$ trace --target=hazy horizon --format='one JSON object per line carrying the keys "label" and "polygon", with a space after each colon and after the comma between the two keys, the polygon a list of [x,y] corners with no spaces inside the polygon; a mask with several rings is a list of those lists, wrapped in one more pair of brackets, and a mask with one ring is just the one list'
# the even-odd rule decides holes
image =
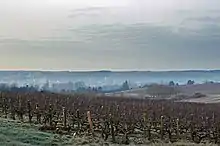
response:
{"label": "hazy horizon", "polygon": [[96,70],[85,70],[87,69],[81,70],[50,70],[42,69],[44,70],[38,69],[16,69],[18,70],[14,69],[0,69],[0,72],[8,72],[6,71],[13,72],[197,72],[195,71],[201,72],[199,71],[203,72],[216,71],[220,71],[220,69],[182,69],[166,70],[129,70],[123,69],[125,70],[121,69],[106,69],[102,70],[104,69]]}
{"label": "hazy horizon", "polygon": [[161,0],[123,0],[119,1],[115,0],[82,0],[78,1],[68,0],[1,0],[0,5],[0,70],[46,70],[51,71],[55,70],[72,71],[91,71],[108,70],[157,71],[188,70],[215,70],[220,68],[220,49],[217,47],[220,46],[220,1],[216,0],[187,0],[183,1],[179,0],[169,0],[165,1]]}

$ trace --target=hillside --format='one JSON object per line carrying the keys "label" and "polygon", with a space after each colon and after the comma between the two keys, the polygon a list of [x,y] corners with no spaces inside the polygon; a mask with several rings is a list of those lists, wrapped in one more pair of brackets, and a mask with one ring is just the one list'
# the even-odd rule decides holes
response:
{"label": "hillside", "polygon": [[178,87],[179,90],[183,93],[189,95],[191,95],[195,93],[200,93],[208,95],[214,95],[212,94],[216,95],[220,94],[220,83],[206,83],[208,84],[203,84],[187,85],[183,85]]}
{"label": "hillside", "polygon": [[[3,146],[73,146],[77,145],[94,146],[98,146],[102,145],[109,146],[119,146],[117,145],[111,144],[107,142],[101,141],[97,139],[95,140],[87,138],[73,138],[73,136],[63,136],[50,133],[42,132],[38,131],[36,126],[22,123],[18,122],[20,121],[15,121],[7,119],[0,118],[0,145]],[[167,146],[174,146],[178,145],[185,146],[199,146],[212,145],[210,144],[194,144],[190,143],[178,142],[179,143],[171,144],[159,143],[149,144],[149,146],[162,146],[160,145]],[[134,144],[130,144],[132,145],[134,146]]]}
{"label": "hillside", "polygon": [[[211,103],[215,103],[220,102],[220,83],[204,83],[204,84],[186,85],[181,85],[173,87],[178,93],[180,95],[185,95],[187,98],[188,96],[187,100],[183,100],[185,103],[185,101],[190,102],[196,102]],[[121,96],[128,97],[143,98],[151,96],[151,94],[155,92],[156,93],[157,91],[159,95],[160,87],[156,88],[148,89],[147,87],[145,88],[134,89],[122,92],[112,93],[114,94],[108,94],[111,96]],[[200,93],[206,95],[205,97],[197,98],[190,97],[196,93]],[[171,96],[175,98],[175,94]],[[166,97],[162,95],[161,95],[161,97]],[[189,97],[191,99],[188,99]],[[153,89],[153,92],[152,91]]]}
{"label": "hillside", "polygon": [[49,133],[42,132],[38,131],[36,126],[27,124],[22,124],[18,121],[14,121],[0,118],[0,145],[3,146],[32,146],[37,145],[41,146],[52,145],[56,146],[57,145],[67,145],[68,143],[68,139],[64,137],[61,137],[57,135]]}

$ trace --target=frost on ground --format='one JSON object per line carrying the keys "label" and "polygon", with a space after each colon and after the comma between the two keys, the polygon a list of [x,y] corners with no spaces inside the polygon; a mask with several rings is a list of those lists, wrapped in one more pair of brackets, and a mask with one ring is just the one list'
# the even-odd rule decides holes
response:
{"label": "frost on ground", "polygon": [[[3,146],[75,146],[79,145],[90,146],[120,146],[116,144],[111,144],[111,142],[106,142],[101,139],[96,138],[96,139],[89,137],[79,137],[60,135],[44,132],[38,131],[38,129],[36,125],[25,124],[18,121],[15,121],[7,119],[0,118],[0,145]],[[213,144],[195,144],[180,142],[173,144],[157,142],[158,143],[149,143],[146,145],[155,146],[173,146],[177,145],[182,146],[203,146],[210,145],[210,146]],[[130,144],[131,146],[134,145],[138,145],[136,144]]]}

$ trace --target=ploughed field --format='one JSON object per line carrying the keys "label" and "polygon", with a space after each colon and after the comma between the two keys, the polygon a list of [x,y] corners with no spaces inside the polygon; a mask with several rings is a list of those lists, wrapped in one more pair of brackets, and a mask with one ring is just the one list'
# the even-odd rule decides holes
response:
{"label": "ploughed field", "polygon": [[[38,130],[43,132],[39,134],[45,134],[49,137],[45,141],[49,139],[55,135],[63,137],[67,137],[67,141],[72,142],[78,138],[87,139],[92,140],[81,144],[103,144],[107,145],[112,144],[129,144],[133,145],[144,144],[142,145],[157,143],[172,143],[176,144],[183,141],[188,143],[207,144],[220,144],[220,116],[219,103],[208,104],[198,103],[192,103],[176,102],[172,100],[158,100],[110,97],[97,97],[93,95],[70,95],[56,94],[44,92],[34,92],[28,93],[24,92],[20,93],[10,92],[2,92],[0,98],[0,108],[2,117],[9,119],[20,121],[21,123],[25,123],[39,132]],[[2,132],[8,128],[1,130],[1,137],[2,137],[8,134]],[[56,143],[52,145],[60,145]],[[42,145],[40,144],[32,144],[35,145]]]}

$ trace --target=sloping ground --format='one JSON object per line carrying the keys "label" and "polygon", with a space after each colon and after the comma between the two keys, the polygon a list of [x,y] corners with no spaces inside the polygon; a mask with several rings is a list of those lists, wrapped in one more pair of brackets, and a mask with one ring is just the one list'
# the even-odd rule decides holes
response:
{"label": "sloping ground", "polygon": [[187,95],[191,95],[195,93],[200,93],[208,95],[208,94],[212,95],[215,94],[220,95],[220,83],[206,83],[208,84],[204,84],[188,85],[182,85],[177,88],[179,90],[183,93]]}
{"label": "sloping ground", "polygon": [[203,103],[208,103],[206,104],[211,103],[220,103],[220,95],[208,95],[205,97],[197,98],[193,98],[179,101],[182,102],[188,102]]}
{"label": "sloping ground", "polygon": [[[179,95],[185,95],[185,96],[190,98],[191,99],[183,100],[185,102],[192,102],[211,103],[216,103],[220,102],[220,83],[204,83],[204,84],[186,85],[175,86],[175,91],[176,89],[179,93]],[[134,89],[122,92],[112,93],[108,95],[110,96],[119,96],[128,97],[141,98],[150,97],[149,93],[147,88],[142,88],[138,89]],[[196,93],[200,93],[208,96],[205,97],[199,98],[192,98],[190,97]],[[175,98],[176,96],[177,95],[172,95],[171,98]],[[154,91],[157,92],[157,90]],[[162,97],[164,97],[163,95]]]}
{"label": "sloping ground", "polygon": [[187,85],[179,86],[178,89],[182,94],[186,95],[191,96],[196,93],[200,93],[206,95],[206,97],[196,98],[192,98],[184,100],[181,100],[181,102],[188,102],[205,103],[220,103],[220,83],[209,83],[205,84],[201,84],[191,85]]}
{"label": "sloping ground", "polygon": [[[16,121],[0,118],[0,146],[75,146],[79,145],[90,146],[120,146],[115,144],[111,144],[107,142],[105,142],[100,139],[94,139],[86,137],[77,138],[72,136],[63,136],[50,133],[42,132],[38,131],[36,126],[34,125],[25,124],[21,123],[18,121]],[[210,146],[213,144],[195,144],[182,142],[178,142],[174,144],[164,143],[149,143],[146,145],[153,146],[204,146]],[[135,144],[130,144],[131,146],[135,146]]]}
{"label": "sloping ground", "polygon": [[105,95],[110,96],[114,96],[121,97],[121,96],[125,97],[129,97],[142,98],[149,96],[149,94],[147,92],[147,88],[137,88],[139,89],[134,89],[118,92],[105,94]]}
{"label": "sloping ground", "polygon": [[54,134],[42,132],[38,131],[36,126],[27,124],[22,124],[17,121],[7,120],[9,119],[4,119],[0,118],[0,145],[3,146],[38,146],[36,145],[43,146],[48,146],[55,145],[53,146],[62,145],[66,145],[71,144],[68,142],[68,138],[59,136]]}

